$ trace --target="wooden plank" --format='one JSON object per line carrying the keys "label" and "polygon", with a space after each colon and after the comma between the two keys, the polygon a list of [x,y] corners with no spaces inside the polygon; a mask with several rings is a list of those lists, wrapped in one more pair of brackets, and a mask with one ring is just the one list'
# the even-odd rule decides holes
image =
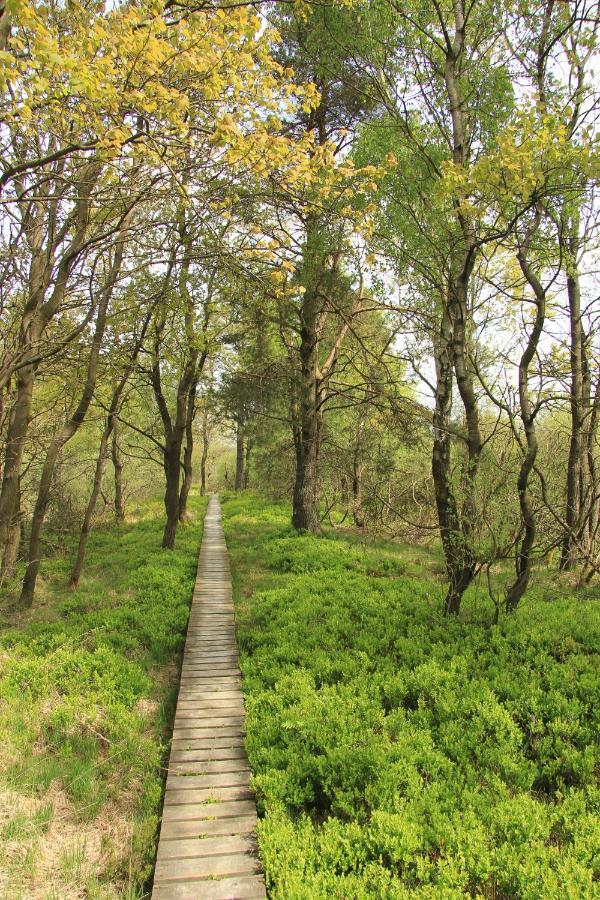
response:
{"label": "wooden plank", "polygon": [[266,898],[265,883],[261,871],[255,834],[256,808],[250,788],[250,772],[244,746],[244,708],[236,640],[230,573],[217,499],[212,497],[206,514],[204,534],[186,639],[172,741],[152,896],[153,900],[181,900]]}
{"label": "wooden plank", "polygon": [[167,841],[200,836],[243,834],[250,834],[255,831],[257,819],[255,815],[202,820],[191,820],[163,822],[161,833],[161,845]]}
{"label": "wooden plank", "polygon": [[254,800],[240,799],[224,801],[219,803],[209,804],[181,805],[176,806],[168,805],[163,808],[163,821],[181,821],[188,820],[200,821],[205,820],[210,821],[237,818],[250,815],[257,815]]}
{"label": "wooden plank", "polygon": [[157,859],[161,861],[166,860],[197,858],[204,856],[216,856],[233,855],[241,853],[249,853],[256,854],[257,850],[256,839],[251,835],[221,835],[210,837],[204,834],[200,834],[194,838],[179,839],[161,842]]}
{"label": "wooden plank", "polygon": [[200,894],[198,883],[193,881],[181,883],[161,884],[154,889],[153,896],[156,900],[196,900],[200,897],[206,900],[250,900],[256,898],[265,898],[266,894],[263,876],[249,876],[245,877],[221,879],[202,884]]}
{"label": "wooden plank", "polygon": [[165,794],[165,805],[187,805],[194,804],[200,806],[206,806],[223,802],[253,799],[253,794],[245,784],[234,784],[208,787],[204,789],[190,789],[170,790],[168,798]]}
{"label": "wooden plank", "polygon": [[168,881],[182,881],[191,878],[207,878],[214,875],[236,876],[246,874],[258,874],[261,870],[255,851],[248,852],[222,856],[198,856],[200,857],[177,860],[157,860],[154,878],[155,882]]}

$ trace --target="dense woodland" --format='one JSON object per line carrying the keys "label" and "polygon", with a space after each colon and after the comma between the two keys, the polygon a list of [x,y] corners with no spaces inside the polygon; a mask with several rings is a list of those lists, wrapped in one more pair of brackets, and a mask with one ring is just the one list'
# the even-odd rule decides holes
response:
{"label": "dense woodland", "polygon": [[[482,627],[515,636],[524,604],[538,602],[544,578],[579,610],[596,599],[600,577],[600,341],[598,159],[598,6],[593,0],[405,0],[257,3],[138,0],[130,2],[0,0],[0,591],[14,632],[35,621],[59,588],[77,635],[77,598],[91,591],[105,540],[125,567],[120,542],[134,541],[134,524],[152,518],[142,536],[145,559],[169,580],[169,552],[183,591],[197,536],[197,493],[257,491],[291,522],[281,571],[303,571],[292,546],[307,549],[306,572],[319,571],[318,540],[385,541],[385,566],[394,587],[407,547],[429,555],[413,584],[434,585],[437,640],[469,646]],[[317,881],[302,894],[303,874],[278,876],[273,862],[274,897],[387,896],[385,891]],[[536,896],[526,878],[496,892],[484,869],[422,896]],[[283,798],[268,780],[264,797],[315,816],[362,816],[351,805]],[[131,647],[119,646],[115,621],[110,652],[137,653],[145,645],[144,626],[132,611]],[[568,895],[563,877],[539,897],[598,896],[585,878]],[[559,793],[591,776],[540,778],[533,790]],[[159,632],[185,627],[179,607],[157,625]],[[160,651],[148,650],[147,665],[166,663],[167,638]],[[485,598],[473,621],[469,597]],[[591,724],[581,747],[593,745]],[[430,883],[413,872],[412,885]],[[253,766],[266,762],[256,749]]]}

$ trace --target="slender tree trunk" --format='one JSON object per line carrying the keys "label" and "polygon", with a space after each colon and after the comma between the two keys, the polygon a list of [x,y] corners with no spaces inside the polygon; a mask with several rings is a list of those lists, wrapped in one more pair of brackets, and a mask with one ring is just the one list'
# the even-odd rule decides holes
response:
{"label": "slender tree trunk", "polygon": [[188,518],[187,505],[193,479],[192,457],[193,451],[193,436],[187,434],[188,429],[190,433],[192,429],[186,427],[186,440],[183,455],[182,468],[183,466],[183,479],[182,477],[179,499],[179,520],[182,524],[186,522]]}
{"label": "slender tree trunk", "polygon": [[0,552],[2,556],[2,572],[8,567],[8,560],[5,561],[16,510],[18,509],[19,486],[25,443],[28,432],[35,378],[35,367],[27,366],[19,371],[16,381],[16,394],[8,425],[5,449],[5,460],[3,477],[0,492]]}
{"label": "slender tree trunk", "polygon": [[116,522],[121,523],[125,521],[125,508],[123,484],[123,463],[119,445],[119,425],[118,420],[115,420],[112,436],[111,449],[111,455],[114,473],[114,513]]}
{"label": "slender tree trunk", "polygon": [[314,533],[321,532],[316,500],[317,492],[318,447],[319,429],[317,368],[318,364],[318,299],[313,293],[307,291],[304,296],[302,307],[300,353],[300,375],[296,448],[296,468],[293,498],[292,525],[298,530],[304,530]]}
{"label": "slender tree trunk", "polygon": [[187,504],[193,480],[193,468],[192,464],[194,443],[193,426],[196,409],[196,395],[198,384],[198,378],[195,377],[190,386],[187,406],[185,428],[185,445],[183,457],[183,478],[179,498],[179,521],[182,523],[186,521],[188,517],[187,510]]}
{"label": "slender tree trunk", "polygon": [[[108,446],[112,435],[113,441],[113,461],[117,454],[117,465],[121,466],[116,436],[117,423],[122,400],[122,395],[132,370],[142,342],[149,319],[149,315],[142,329],[142,335],[136,345],[130,361],[113,393],[104,429],[101,438],[94,476],[91,493],[87,504],[81,529],[77,552],[69,582],[70,587],[76,587],[80,579],[84,562],[87,542],[91,528],[108,456]],[[122,521],[124,514],[122,508],[122,493],[121,480],[119,476],[118,507],[121,514],[118,520]],[[115,509],[117,509],[117,481],[115,477]]]}
{"label": "slender tree trunk", "polygon": [[359,528],[363,528],[365,523],[364,514],[362,506],[362,482],[364,470],[363,453],[363,440],[366,417],[366,412],[362,411],[359,419],[354,450],[353,461],[352,486],[353,504],[353,517],[355,526]]}
{"label": "slender tree trunk", "polygon": [[535,295],[536,311],[535,322],[519,364],[519,391],[520,413],[526,440],[526,449],[519,473],[517,484],[523,532],[523,536],[515,559],[516,577],[508,589],[505,601],[506,611],[511,612],[517,607],[528,587],[532,566],[532,555],[536,534],[536,520],[529,488],[529,480],[537,458],[538,446],[535,422],[535,412],[532,408],[529,392],[529,367],[537,351],[544,324],[546,301],[544,288],[527,261],[527,251],[531,237],[538,230],[542,210],[538,210],[536,219],[530,231],[530,236],[524,247],[519,252],[518,257],[521,268]]}
{"label": "slender tree trunk", "polygon": [[236,492],[242,490],[243,486],[244,468],[244,456],[245,452],[244,439],[244,430],[241,421],[238,419],[236,426],[236,462],[234,487]]}
{"label": "slender tree trunk", "polygon": [[247,438],[246,442],[245,457],[244,466],[243,489],[246,490],[248,489],[250,481],[250,464],[251,454],[253,446],[253,441]]}
{"label": "slender tree trunk", "polygon": [[12,577],[18,557],[21,542],[22,526],[21,497],[20,484],[19,482],[16,501],[16,507],[13,512],[12,520],[9,529],[7,542],[0,573],[0,581],[6,578]]}
{"label": "slender tree trunk", "polygon": [[[434,444],[432,454],[432,469],[439,525],[449,584],[444,606],[446,614],[458,615],[463,595],[475,576],[477,565],[473,542],[477,519],[476,481],[482,444],[479,428],[477,400],[474,389],[468,351],[470,338],[471,314],[468,301],[470,280],[475,261],[476,239],[472,222],[461,210],[461,196],[454,198],[455,219],[461,234],[461,246],[457,248],[443,309],[436,351],[436,369],[437,383],[434,416]],[[466,22],[464,2],[457,0],[453,3],[454,31],[445,55],[444,77],[448,107],[452,128],[452,155],[454,164],[460,167],[468,165],[468,145],[461,85],[463,71]],[[450,418],[454,377],[464,407],[467,429],[466,440],[467,456],[464,484],[465,495],[461,511],[458,507],[451,483],[451,451]]]}
{"label": "slender tree trunk", "polygon": [[109,417],[101,438],[91,491],[83,518],[75,561],[69,579],[69,587],[76,587],[79,583],[84,564],[87,541],[91,530],[98,497],[100,493],[102,482],[107,460],[108,445],[112,430],[112,424]]}
{"label": "slender tree trunk", "polygon": [[202,424],[202,450],[200,470],[201,480],[200,492],[202,497],[206,495],[207,485],[207,465],[209,450],[209,441],[210,437],[208,425],[208,410],[206,406],[203,411]]}
{"label": "slender tree trunk", "polygon": [[454,376],[452,355],[453,323],[446,303],[442,312],[439,333],[434,350],[436,370],[436,386],[433,424],[432,472],[438,521],[449,585],[444,604],[445,614],[458,615],[462,596],[472,577],[470,566],[466,564],[465,550],[458,508],[451,481],[451,442],[450,417],[452,404]]}
{"label": "slender tree trunk", "polygon": [[[563,541],[560,565],[562,570],[571,570],[577,565],[579,554],[577,537],[582,533],[582,518],[585,519],[585,488],[583,484],[587,467],[585,433],[584,435],[586,413],[584,375],[586,366],[585,353],[585,343],[581,315],[581,301],[579,279],[574,267],[577,262],[570,251],[570,265],[567,277],[567,293],[569,304],[570,342],[570,368],[571,372],[570,395],[571,429],[568,462],[567,466],[565,522],[567,527]],[[576,250],[573,233],[571,234],[569,251]]]}

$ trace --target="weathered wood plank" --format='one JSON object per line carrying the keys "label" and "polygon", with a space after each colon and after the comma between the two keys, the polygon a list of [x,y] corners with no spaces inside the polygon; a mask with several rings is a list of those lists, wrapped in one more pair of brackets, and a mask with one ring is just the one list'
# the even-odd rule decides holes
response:
{"label": "weathered wood plank", "polygon": [[161,833],[161,847],[166,841],[190,838],[196,838],[201,835],[210,837],[211,836],[241,834],[250,834],[254,832],[257,820],[256,815],[247,815],[249,816],[229,817],[216,819],[196,820],[190,820],[163,822]]}
{"label": "weathered wood plank", "polygon": [[205,820],[210,821],[237,818],[241,816],[256,815],[256,809],[253,797],[251,800],[243,799],[222,801],[218,803],[207,804],[180,805],[176,806],[168,805],[163,808],[163,822],[168,822],[189,820],[200,821]]}
{"label": "weathered wood plank", "polygon": [[178,701],[176,710],[152,896],[153,900],[181,900],[266,898],[266,889],[260,866],[255,835],[256,809],[250,787],[250,772],[244,746],[244,708],[236,640],[230,573],[217,500],[212,497],[207,514],[182,666]]}
{"label": "weathered wood plank", "polygon": [[155,872],[155,882],[168,881],[181,881],[191,878],[207,878],[214,875],[236,876],[246,874],[258,874],[261,870],[255,851],[248,852],[222,856],[200,857],[178,860],[161,860],[157,861]]}
{"label": "weathered wood plank", "polygon": [[199,891],[197,882],[161,884],[154,889],[153,898],[157,900],[198,900],[199,896],[207,900],[253,900],[253,898],[266,898],[266,892],[262,876],[249,876],[247,877],[221,879],[202,884],[202,894]]}
{"label": "weathered wood plank", "polygon": [[158,852],[157,860],[193,859],[202,856],[221,856],[245,853],[256,854],[257,849],[256,839],[251,835],[221,835],[214,837],[209,837],[203,833],[194,838],[180,839],[161,842]]}

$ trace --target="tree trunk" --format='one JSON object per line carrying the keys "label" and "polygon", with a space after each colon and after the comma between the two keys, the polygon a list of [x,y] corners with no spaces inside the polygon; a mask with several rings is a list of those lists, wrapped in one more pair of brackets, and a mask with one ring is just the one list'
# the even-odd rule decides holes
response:
{"label": "tree trunk", "polygon": [[243,489],[246,490],[248,489],[250,480],[250,463],[251,453],[253,446],[253,441],[248,438],[246,442],[245,457],[244,466]]}
{"label": "tree trunk", "polygon": [[193,480],[193,468],[192,464],[194,443],[193,426],[196,409],[196,394],[198,383],[198,379],[194,378],[189,390],[185,428],[185,445],[183,457],[183,478],[180,491],[179,500],[179,522],[184,523],[188,519],[187,506],[188,500]]}
{"label": "tree trunk", "polygon": [[164,454],[165,488],[164,502],[166,515],[166,520],[162,543],[162,547],[166,549],[173,549],[175,545],[175,539],[177,527],[179,520],[179,498],[181,463],[180,464],[182,440],[181,436],[177,432],[169,442]]}
{"label": "tree trunk", "polygon": [[22,525],[21,500],[20,482],[19,484],[16,501],[16,507],[13,511],[13,514],[8,533],[8,537],[0,573],[0,581],[11,577],[14,573],[16,562],[18,558],[21,541]]}
{"label": "tree trunk", "polygon": [[244,432],[242,423],[238,419],[236,429],[236,458],[235,481],[234,485],[236,493],[237,492],[243,489],[244,468],[244,455],[245,451],[244,442]]}
{"label": "tree trunk", "polygon": [[[69,580],[69,586],[74,587],[78,585],[83,567],[87,542],[91,528],[108,456],[108,445],[112,434],[114,443],[114,448],[118,456],[118,448],[115,439],[122,394],[131,372],[140,347],[148,320],[147,319],[142,332],[142,336],[136,346],[129,365],[116,387],[114,391],[100,443],[92,487],[81,528],[76,557]],[[119,504],[122,504],[122,490],[119,484]],[[115,505],[117,492],[115,489]]]}
{"label": "tree trunk", "polygon": [[318,300],[315,294],[307,291],[304,295],[302,306],[300,339],[300,375],[298,413],[298,419],[295,431],[296,467],[293,495],[292,526],[296,529],[317,533],[321,531],[317,507],[317,480],[319,425],[317,368],[318,364],[318,337],[317,330]]}
{"label": "tree trunk", "polygon": [[452,354],[453,326],[447,303],[445,302],[440,324],[440,329],[434,350],[436,370],[435,406],[433,416],[432,479],[433,479],[438,523],[449,584],[444,604],[445,614],[458,615],[463,594],[473,577],[474,567],[465,550],[458,508],[451,482],[451,444],[450,417],[452,402],[454,377]]}
{"label": "tree trunk", "polygon": [[361,412],[358,424],[353,459],[352,489],[353,501],[353,517],[355,526],[362,529],[365,523],[364,514],[362,506],[362,481],[364,469],[363,454],[363,440],[366,417],[366,413]]}
{"label": "tree trunk", "polygon": [[114,472],[114,507],[115,521],[121,524],[125,519],[125,509],[123,485],[123,464],[119,444],[119,427],[118,420],[115,420],[112,436],[111,454]]}
{"label": "tree trunk", "polygon": [[575,238],[572,232],[569,242],[570,267],[567,276],[567,293],[569,305],[570,340],[570,400],[571,428],[566,483],[565,533],[562,546],[560,565],[561,570],[570,570],[576,566],[580,555],[577,538],[582,532],[582,518],[585,519],[585,487],[582,483],[587,469],[587,450],[584,432],[586,414],[584,374],[586,368],[584,335],[581,317],[581,300],[578,274],[573,268],[577,264],[572,252],[577,250]]}
{"label": "tree trunk", "polygon": [[106,465],[108,445],[112,430],[112,424],[109,418],[103,432],[100,443],[91,492],[86,508],[81,529],[75,561],[69,579],[69,586],[74,588],[79,584],[84,562],[87,542],[92,526],[93,519]]}
{"label": "tree trunk", "polygon": [[515,610],[528,587],[532,566],[532,552],[536,535],[536,520],[529,488],[529,479],[537,458],[538,444],[535,423],[535,412],[532,408],[529,393],[529,367],[537,351],[545,320],[546,297],[544,288],[527,261],[527,252],[530,240],[538,229],[541,218],[541,210],[539,209],[524,246],[519,252],[518,257],[521,268],[535,295],[536,311],[535,322],[519,365],[519,391],[520,413],[526,440],[526,451],[520,468],[517,484],[523,532],[522,540],[515,559],[516,575],[506,594],[505,603],[506,611],[511,612]]}
{"label": "tree trunk", "polygon": [[209,439],[210,437],[208,425],[208,409],[205,407],[202,420],[202,450],[200,471],[201,479],[201,483],[200,490],[201,496],[205,496],[207,488],[207,464],[209,449]]}
{"label": "tree trunk", "polygon": [[16,383],[16,396],[9,420],[6,440],[4,472],[0,492],[0,552],[2,556],[2,572],[8,565],[7,555],[15,513],[18,507],[19,485],[24,451],[29,425],[35,376],[35,367],[27,366],[19,371]]}

